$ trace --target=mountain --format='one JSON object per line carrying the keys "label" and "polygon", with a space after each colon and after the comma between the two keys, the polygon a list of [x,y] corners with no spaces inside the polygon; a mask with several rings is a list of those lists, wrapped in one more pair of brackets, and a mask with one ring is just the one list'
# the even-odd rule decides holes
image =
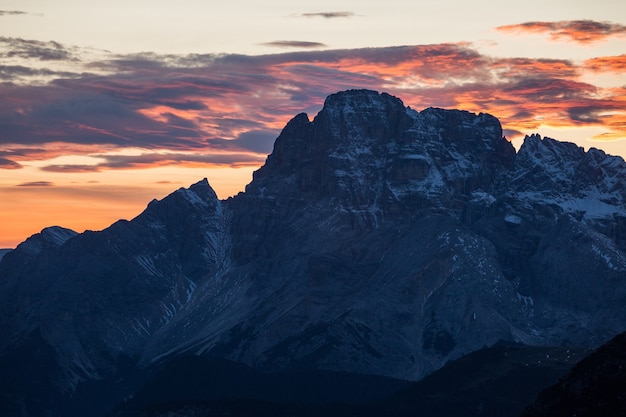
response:
{"label": "mountain", "polygon": [[[143,383],[127,376],[190,355],[230,360],[265,371],[336,371],[418,380],[456,358],[503,340],[529,345],[596,347],[626,328],[626,164],[621,158],[535,135],[526,137],[518,153],[502,135],[501,123],[492,115],[431,108],[417,112],[390,95],[364,90],[353,90],[330,95],[314,120],[300,113],[285,126],[266,161],[242,194],[219,201],[206,179],[152,203],[135,220],[118,222],[103,231],[78,234],[59,228],[46,229],[3,256],[0,267],[0,380],[18,379],[26,384],[5,391],[3,403],[17,415],[34,415],[38,409],[63,409],[66,400],[90,382],[127,378],[126,393],[110,391],[109,403],[122,399]],[[47,370],[38,377],[52,394],[46,399],[28,385],[39,369]]]}
{"label": "mountain", "polygon": [[0,249],[0,261],[4,255],[12,250],[12,249],[7,248],[5,249]]}

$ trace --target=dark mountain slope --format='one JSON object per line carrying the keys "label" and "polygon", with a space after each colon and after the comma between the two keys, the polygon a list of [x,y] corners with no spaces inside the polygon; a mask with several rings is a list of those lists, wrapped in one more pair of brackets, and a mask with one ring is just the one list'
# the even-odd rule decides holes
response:
{"label": "dark mountain slope", "polygon": [[[81,381],[103,378],[121,371],[116,365],[121,361],[127,364],[127,358],[137,358],[150,335],[170,319],[188,300],[196,285],[194,281],[211,270],[220,251],[215,248],[220,235],[219,223],[213,220],[221,210],[219,201],[205,179],[188,189],[181,189],[159,202],[153,201],[142,214],[131,221],[120,221],[101,232],[88,232],[78,235],[62,229],[48,229],[26,241],[4,257],[0,266],[1,285],[0,300],[1,333],[0,348],[0,380],[11,381],[15,379],[42,378],[50,387],[46,390],[24,390],[10,383],[8,388],[14,398],[28,394],[21,402],[39,404],[37,395],[50,391],[61,397],[70,395]],[[42,355],[24,356],[29,351],[46,352]],[[15,364],[16,354],[22,364]],[[31,369],[26,375],[20,370]]]}
{"label": "dark mountain slope", "polygon": [[543,391],[534,403],[525,410],[522,417],[537,417],[542,416],[559,417],[563,416],[592,417],[596,416],[613,417],[626,416],[626,333],[622,333],[598,349],[575,366],[568,375],[553,386]]}
{"label": "dark mountain slope", "polygon": [[449,363],[417,383],[363,375],[320,371],[264,373],[244,366],[222,361],[191,357],[179,357],[156,372],[153,378],[130,399],[121,404],[110,417],[118,417],[143,415],[165,416],[177,413],[207,416],[217,415],[246,416],[268,415],[279,416],[328,416],[399,417],[420,415],[424,417],[471,416],[493,417],[516,416],[540,391],[568,372],[572,365],[586,354],[586,350],[553,347],[532,347],[517,345],[500,344],[493,347],[479,350]]}

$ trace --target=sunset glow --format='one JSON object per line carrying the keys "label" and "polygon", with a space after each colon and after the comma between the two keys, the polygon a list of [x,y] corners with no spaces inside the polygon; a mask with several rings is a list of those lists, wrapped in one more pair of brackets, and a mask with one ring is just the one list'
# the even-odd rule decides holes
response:
{"label": "sunset glow", "polygon": [[[118,52],[96,42],[96,33],[86,32],[95,41],[84,43],[79,36],[70,41],[65,31],[51,37],[53,25],[61,19],[42,2],[16,2],[0,14],[0,193],[0,247],[12,247],[47,226],[59,225],[79,231],[104,228],[119,218],[133,218],[152,200],[207,177],[221,199],[238,193],[251,180],[252,172],[263,163],[282,127],[296,114],[306,111],[311,119],[321,108],[326,95],[349,88],[366,88],[393,94],[418,111],[431,106],[490,113],[500,119],[507,138],[517,145],[526,134],[539,133],[626,157],[626,24],[626,7],[599,6],[595,18],[572,17],[572,8],[580,7],[577,16],[591,16],[585,6],[570,6],[560,19],[557,8],[550,9],[552,21],[532,15],[502,17],[501,24],[485,17],[478,29],[467,24],[465,39],[462,24],[450,18],[449,26],[456,29],[417,36],[407,29],[406,42],[397,43],[397,32],[390,30],[387,43],[382,32],[375,41],[363,36],[326,38],[326,33],[340,33],[339,28],[371,31],[374,6],[351,2],[323,10],[265,8],[261,14],[308,38],[300,39],[268,29],[268,39],[258,40],[259,32],[248,33],[247,46],[224,53],[217,44],[196,48],[196,54],[182,47],[177,54],[172,43],[162,50],[155,44],[144,44],[149,52]],[[537,51],[531,56],[493,53],[510,41],[512,46],[525,41]],[[391,5],[380,14],[388,20],[410,12],[418,20],[418,9],[397,12]],[[238,38],[232,35],[219,37],[234,45]],[[199,2],[189,2],[187,13],[192,14]],[[233,10],[224,5],[224,15],[235,16]],[[204,31],[201,39],[218,37]],[[201,9],[209,16],[221,11]],[[201,29],[189,24],[189,34]],[[166,13],[162,4],[153,13]],[[549,52],[557,45],[560,57]],[[148,29],[135,32],[147,38]],[[176,27],[183,37],[187,28]]]}

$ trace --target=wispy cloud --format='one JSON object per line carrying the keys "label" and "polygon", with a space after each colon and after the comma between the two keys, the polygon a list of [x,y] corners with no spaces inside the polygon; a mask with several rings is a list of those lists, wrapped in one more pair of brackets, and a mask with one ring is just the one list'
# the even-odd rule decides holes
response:
{"label": "wispy cloud", "polygon": [[9,16],[26,15],[30,13],[23,11],[14,11],[0,10],[0,16]]}
{"label": "wispy cloud", "polygon": [[16,162],[6,158],[0,157],[0,169],[18,169],[22,168],[22,165]]}
{"label": "wispy cloud", "polygon": [[278,40],[280,41],[275,41],[263,43],[259,44],[261,45],[274,47],[287,48],[320,48],[327,47],[327,45],[323,43],[317,42],[304,41],[282,40]]}
{"label": "wispy cloud", "polygon": [[546,22],[540,21],[527,22],[519,24],[500,26],[496,30],[509,33],[531,33],[548,34],[553,41],[567,41],[576,42],[582,44],[589,44],[605,40],[611,37],[622,37],[626,36],[626,26],[617,23],[607,22],[602,22],[591,20],[573,20],[569,21]]}
{"label": "wispy cloud", "polygon": [[265,159],[259,155],[242,153],[219,153],[215,152],[210,154],[192,153],[149,153],[138,155],[98,155],[97,157],[106,161],[92,165],[81,164],[53,165],[46,166],[42,168],[43,171],[52,172],[76,173],[83,172],[100,172],[105,170],[120,169],[142,169],[177,165],[176,166],[196,167],[207,166],[229,166],[233,167],[250,166],[257,166]]}
{"label": "wispy cloud", "polygon": [[50,41],[25,40],[21,38],[5,37],[0,37],[0,46],[1,56],[7,58],[15,58],[36,59],[44,61],[65,60],[73,59],[73,54],[66,48],[58,42]]}
{"label": "wispy cloud", "polygon": [[345,11],[337,11],[333,12],[324,12],[304,13],[297,15],[301,17],[312,18],[317,18],[319,17],[327,19],[340,18],[349,18],[355,16],[355,12]]}
{"label": "wispy cloud", "polygon": [[584,63],[585,68],[594,72],[603,72],[626,73],[626,54],[616,56],[598,57],[586,60]]}
{"label": "wispy cloud", "polygon": [[46,68],[33,68],[21,65],[0,65],[0,80],[14,82],[27,79],[33,79],[56,78],[62,77],[66,78],[78,76],[79,74],[66,71],[59,71]]}
{"label": "wispy cloud", "polygon": [[49,187],[54,186],[54,183],[46,181],[35,181],[33,182],[27,182],[19,184],[16,186],[23,187]]}

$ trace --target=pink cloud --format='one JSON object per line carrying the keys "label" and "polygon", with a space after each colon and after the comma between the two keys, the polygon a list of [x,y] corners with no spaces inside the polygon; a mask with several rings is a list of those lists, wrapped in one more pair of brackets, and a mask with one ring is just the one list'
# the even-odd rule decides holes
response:
{"label": "pink cloud", "polygon": [[508,33],[529,33],[548,34],[553,41],[569,41],[584,44],[589,44],[605,40],[611,37],[622,37],[626,36],[626,26],[620,24],[608,22],[601,22],[590,20],[572,20],[568,21],[547,22],[539,21],[527,22],[519,24],[500,26],[495,29]]}
{"label": "pink cloud", "polygon": [[586,60],[584,63],[584,67],[589,70],[595,72],[601,72],[626,73],[626,54],[616,56],[598,57]]}

